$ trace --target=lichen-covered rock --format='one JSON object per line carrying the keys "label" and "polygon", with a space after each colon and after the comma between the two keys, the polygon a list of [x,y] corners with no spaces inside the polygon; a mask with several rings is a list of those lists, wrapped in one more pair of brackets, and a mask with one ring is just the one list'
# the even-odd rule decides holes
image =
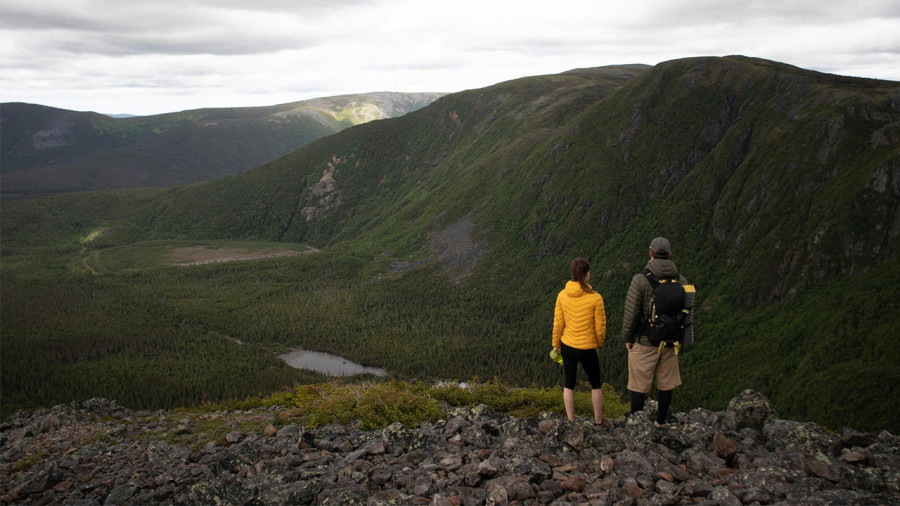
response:
{"label": "lichen-covered rock", "polygon": [[531,482],[539,484],[544,480],[552,476],[552,471],[547,464],[537,459],[525,455],[517,454],[512,457],[507,467],[508,471],[514,474],[528,477]]}
{"label": "lichen-covered rock", "polygon": [[731,430],[738,431],[744,428],[749,428],[761,430],[769,420],[775,417],[775,412],[766,396],[756,391],[752,390],[745,390],[729,402],[725,414],[725,423]]}
{"label": "lichen-covered rock", "polygon": [[437,443],[430,434],[410,430],[398,422],[395,422],[381,431],[381,436],[386,449],[392,453],[402,453],[419,450],[426,450],[431,448]]}
{"label": "lichen-covered rock", "polygon": [[654,470],[653,465],[649,462],[647,458],[636,452],[627,449],[618,453],[614,458],[614,469],[616,474],[620,476],[635,476],[639,473],[651,474]]}
{"label": "lichen-covered rock", "polygon": [[821,427],[813,423],[803,423],[778,419],[773,419],[763,427],[762,433],[769,440],[771,448],[785,448],[813,454],[820,452],[828,452],[834,443],[834,437],[830,435]]}
{"label": "lichen-covered rock", "polygon": [[223,482],[217,481],[202,481],[191,486],[187,494],[190,502],[197,504],[246,504],[250,499],[249,491],[240,487],[232,487]]}
{"label": "lichen-covered rock", "polygon": [[146,451],[146,457],[149,462],[157,467],[170,468],[187,463],[191,456],[191,450],[182,446],[169,444],[165,440],[148,444]]}
{"label": "lichen-covered rock", "polygon": [[718,505],[735,506],[741,506],[742,502],[725,486],[715,486],[709,495],[709,499]]}

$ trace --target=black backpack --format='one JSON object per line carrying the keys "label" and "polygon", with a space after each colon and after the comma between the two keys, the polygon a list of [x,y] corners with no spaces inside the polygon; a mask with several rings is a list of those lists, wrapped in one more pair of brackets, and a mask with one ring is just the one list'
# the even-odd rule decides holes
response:
{"label": "black backpack", "polygon": [[695,290],[693,285],[682,285],[677,274],[671,278],[657,278],[649,269],[645,269],[643,273],[651,284],[653,290],[649,312],[647,318],[649,340],[653,346],[658,346],[661,352],[663,347],[676,347],[676,354],[680,349],[685,340],[686,331],[689,331],[692,324],[692,309]]}

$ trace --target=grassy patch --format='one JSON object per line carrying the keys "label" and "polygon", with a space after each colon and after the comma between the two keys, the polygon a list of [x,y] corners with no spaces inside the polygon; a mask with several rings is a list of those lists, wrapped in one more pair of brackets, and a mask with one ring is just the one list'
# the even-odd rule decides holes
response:
{"label": "grassy patch", "polygon": [[[565,414],[560,388],[519,388],[507,386],[496,380],[490,383],[469,385],[465,388],[450,384],[430,388],[428,392],[430,396],[443,401],[452,406],[474,406],[478,404],[485,404],[497,410],[519,417],[536,417],[542,410],[560,414]],[[603,412],[604,418],[616,418],[627,412],[628,408],[622,402],[619,395],[611,385],[604,383],[603,388],[604,393]],[[592,416],[593,410],[590,397],[590,386],[583,386],[575,390],[576,416]]]}
{"label": "grassy patch", "polygon": [[88,264],[97,272],[115,273],[130,272],[170,265],[186,265],[229,261],[250,260],[303,253],[314,251],[302,244],[259,241],[233,241],[213,240],[205,241],[164,240],[160,241],[146,241],[95,251],[88,251],[83,263]]}
{"label": "grassy patch", "polygon": [[446,412],[442,404],[428,395],[427,388],[421,385],[392,380],[387,382],[370,384],[346,384],[332,383],[302,386],[294,390],[275,394],[269,400],[270,404],[292,406],[298,408],[297,413],[304,424],[315,427],[330,424],[347,424],[357,420],[361,429],[366,430],[381,429],[394,422],[399,422],[410,427],[418,426],[423,421],[435,421],[443,417]]}
{"label": "grassy patch", "polygon": [[[277,393],[260,402],[265,405],[294,407],[299,422],[314,427],[333,423],[342,424],[358,422],[361,429],[370,430],[381,429],[394,422],[400,422],[409,427],[414,427],[425,421],[433,422],[446,416],[446,406],[469,407],[483,404],[516,417],[536,417],[544,410],[564,415],[561,392],[554,388],[520,388],[504,385],[497,381],[484,384],[472,384],[465,387],[454,385],[429,386],[392,379],[386,382],[365,384],[343,384],[336,382],[324,384],[307,385]],[[627,411],[618,394],[610,385],[604,384],[604,418],[617,418]],[[580,416],[591,416],[590,388],[585,387],[576,391],[576,413]]]}
{"label": "grassy patch", "polygon": [[11,472],[18,472],[25,471],[29,469],[46,457],[48,453],[46,451],[42,451],[33,455],[30,455],[19,460],[11,467]]}

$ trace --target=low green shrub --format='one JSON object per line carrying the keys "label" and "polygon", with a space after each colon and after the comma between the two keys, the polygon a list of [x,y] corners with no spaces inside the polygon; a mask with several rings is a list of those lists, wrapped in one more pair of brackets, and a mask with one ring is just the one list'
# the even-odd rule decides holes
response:
{"label": "low green shrub", "polygon": [[445,416],[446,411],[442,404],[428,395],[425,386],[393,380],[385,382],[366,384],[350,384],[330,383],[301,386],[293,390],[275,394],[267,401],[272,405],[284,405],[298,407],[300,418],[307,426],[315,427],[330,424],[347,424],[356,421],[362,430],[374,430],[383,428],[395,422],[399,422],[408,427],[414,427],[425,421],[433,422]]}
{"label": "low green shrub", "polygon": [[[433,422],[446,416],[446,406],[467,407],[485,404],[498,411],[522,418],[536,417],[543,411],[564,414],[561,391],[554,388],[524,388],[507,386],[496,380],[486,383],[470,383],[464,386],[449,384],[431,386],[392,379],[384,382],[349,384],[337,382],[306,385],[276,393],[260,401],[260,405],[292,407],[296,409],[296,418],[306,425],[314,427],[330,424],[346,424],[358,422],[360,428],[366,430],[381,429],[394,422],[399,422],[408,427],[415,427],[426,421]],[[616,418],[629,411],[609,384],[604,384],[604,402],[603,417]],[[576,414],[580,416],[593,416],[589,386],[576,389]]]}
{"label": "low green shrub", "polygon": [[[429,394],[435,398],[443,401],[452,406],[473,406],[479,404],[484,404],[513,416],[524,418],[538,416],[542,410],[559,414],[565,414],[560,388],[538,387],[523,388],[506,386],[496,379],[492,382],[468,384],[463,388],[452,383],[429,388]],[[603,417],[608,418],[616,418],[627,412],[628,408],[622,402],[619,395],[611,385],[604,383]],[[592,416],[593,409],[590,397],[590,387],[585,385],[577,387],[575,392],[576,416]]]}

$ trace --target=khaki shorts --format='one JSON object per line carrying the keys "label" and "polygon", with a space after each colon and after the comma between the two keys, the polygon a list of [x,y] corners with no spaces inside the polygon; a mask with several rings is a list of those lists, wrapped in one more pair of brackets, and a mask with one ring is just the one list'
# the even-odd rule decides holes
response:
{"label": "khaki shorts", "polygon": [[674,352],[674,348],[666,347],[660,356],[655,347],[642,345],[635,343],[632,349],[628,354],[629,375],[628,390],[639,393],[646,393],[651,390],[654,373],[657,380],[657,388],[664,391],[673,389],[682,384],[679,368],[678,357]]}

